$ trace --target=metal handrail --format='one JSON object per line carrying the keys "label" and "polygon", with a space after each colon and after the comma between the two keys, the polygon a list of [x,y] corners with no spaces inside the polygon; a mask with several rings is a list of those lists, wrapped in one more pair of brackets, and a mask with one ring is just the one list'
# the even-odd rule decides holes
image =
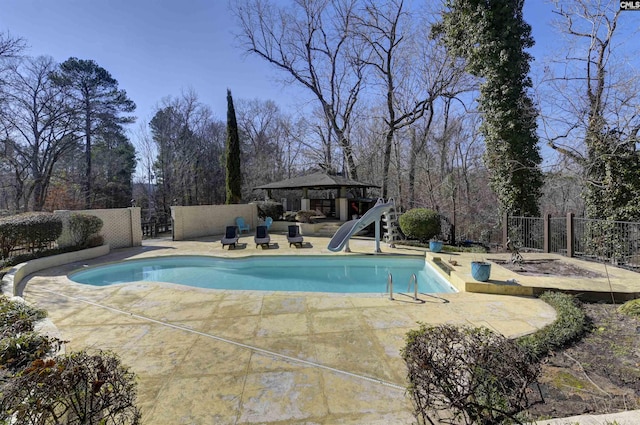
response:
{"label": "metal handrail", "polygon": [[414,289],[414,300],[417,301],[418,301],[418,296],[417,298],[418,290],[418,285],[417,278],[416,274],[412,274],[412,275],[409,281],[409,285],[407,291],[408,292],[409,292],[411,288],[411,284],[413,283]]}
{"label": "metal handrail", "polygon": [[388,273],[388,277],[386,290],[389,294],[389,298],[390,300],[394,300],[393,295],[393,281],[392,274],[390,273]]}

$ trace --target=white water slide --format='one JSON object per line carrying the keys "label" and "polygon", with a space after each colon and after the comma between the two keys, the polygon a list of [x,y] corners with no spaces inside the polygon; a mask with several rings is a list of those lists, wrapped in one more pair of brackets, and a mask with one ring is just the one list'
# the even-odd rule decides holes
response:
{"label": "white water slide", "polygon": [[328,249],[335,252],[342,250],[344,247],[346,252],[350,252],[348,244],[350,238],[355,234],[359,232],[369,225],[375,222],[375,232],[376,248],[375,252],[381,252],[380,247],[380,224],[382,215],[395,208],[395,202],[391,199],[386,203],[380,198],[372,208],[367,211],[361,218],[348,221],[341,226],[329,242]]}

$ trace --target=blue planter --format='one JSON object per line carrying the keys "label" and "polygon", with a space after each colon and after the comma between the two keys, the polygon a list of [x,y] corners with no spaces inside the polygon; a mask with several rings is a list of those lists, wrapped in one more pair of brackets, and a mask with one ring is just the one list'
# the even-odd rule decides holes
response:
{"label": "blue planter", "polygon": [[471,265],[471,269],[472,277],[476,280],[483,282],[485,282],[489,280],[491,268],[491,264],[486,262],[480,262],[472,261]]}
{"label": "blue planter", "polygon": [[430,241],[429,244],[429,248],[431,252],[437,253],[441,251],[443,246],[443,242],[441,241]]}

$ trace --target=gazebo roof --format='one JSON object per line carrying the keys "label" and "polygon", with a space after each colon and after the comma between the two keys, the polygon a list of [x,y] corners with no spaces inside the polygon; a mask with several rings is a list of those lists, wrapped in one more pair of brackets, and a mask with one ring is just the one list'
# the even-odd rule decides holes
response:
{"label": "gazebo roof", "polygon": [[317,172],[308,175],[296,177],[281,181],[255,187],[253,189],[306,189],[325,189],[347,187],[369,188],[370,187],[378,188],[381,187],[373,184],[360,182],[348,179],[344,176],[329,174],[321,172]]}

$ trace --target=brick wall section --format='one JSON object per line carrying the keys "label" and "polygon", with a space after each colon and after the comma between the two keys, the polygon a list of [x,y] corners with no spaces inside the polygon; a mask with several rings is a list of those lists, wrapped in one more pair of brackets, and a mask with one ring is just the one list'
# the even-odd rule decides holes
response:
{"label": "brick wall section", "polygon": [[226,226],[235,225],[235,218],[239,216],[243,217],[245,221],[251,228],[251,232],[255,232],[255,228],[258,222],[257,206],[253,204],[236,204],[232,205],[215,205],[193,206],[171,206],[171,214],[173,225],[173,238],[177,241],[207,236],[224,234]]}

